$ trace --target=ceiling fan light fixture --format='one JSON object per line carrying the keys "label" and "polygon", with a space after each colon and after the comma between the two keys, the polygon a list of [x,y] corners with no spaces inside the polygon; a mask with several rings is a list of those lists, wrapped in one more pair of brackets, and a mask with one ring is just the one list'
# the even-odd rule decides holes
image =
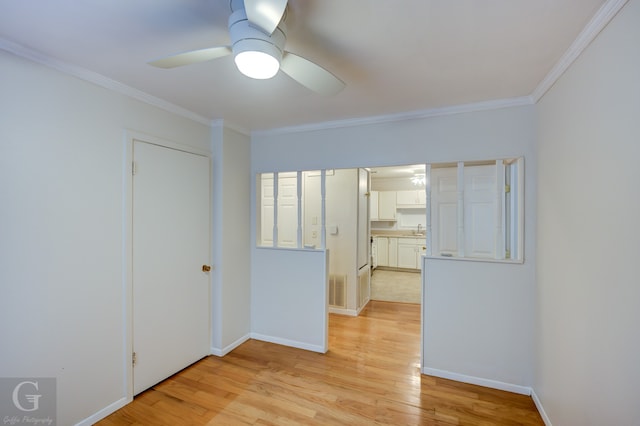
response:
{"label": "ceiling fan light fixture", "polygon": [[240,9],[233,12],[229,19],[229,30],[231,38],[234,60],[239,71],[250,78],[259,79],[269,79],[276,75],[280,68],[283,53],[283,49],[286,38],[282,29],[278,28],[270,35],[250,25],[247,19],[244,9]]}
{"label": "ceiling fan light fixture", "polygon": [[415,186],[425,186],[426,182],[426,174],[415,174],[411,179],[412,184]]}
{"label": "ceiling fan light fixture", "polygon": [[268,79],[274,77],[277,73],[280,67],[280,63],[277,50],[273,45],[258,40],[246,39],[239,42],[234,45],[234,61],[239,71],[243,74],[254,79]]}

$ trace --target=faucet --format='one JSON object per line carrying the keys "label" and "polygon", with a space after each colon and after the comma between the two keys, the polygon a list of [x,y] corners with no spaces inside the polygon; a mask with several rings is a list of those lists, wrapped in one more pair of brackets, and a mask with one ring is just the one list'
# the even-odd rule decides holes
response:
{"label": "faucet", "polygon": [[423,225],[419,224],[418,223],[417,230],[416,234],[421,234],[421,230],[422,226]]}

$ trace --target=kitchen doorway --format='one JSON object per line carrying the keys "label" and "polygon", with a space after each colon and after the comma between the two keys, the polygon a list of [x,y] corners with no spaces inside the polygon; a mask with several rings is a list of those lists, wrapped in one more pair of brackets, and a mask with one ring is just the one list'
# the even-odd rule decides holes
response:
{"label": "kitchen doorway", "polygon": [[372,255],[371,300],[420,304],[422,296],[421,275],[422,255],[426,253],[426,239],[425,232],[427,216],[426,183],[426,169],[424,164],[371,168],[371,215],[370,220],[372,247]]}
{"label": "kitchen doorway", "polygon": [[371,300],[390,302],[406,303],[417,304],[421,304],[421,275],[419,271],[397,271],[384,269],[382,270],[374,270],[371,277]]}

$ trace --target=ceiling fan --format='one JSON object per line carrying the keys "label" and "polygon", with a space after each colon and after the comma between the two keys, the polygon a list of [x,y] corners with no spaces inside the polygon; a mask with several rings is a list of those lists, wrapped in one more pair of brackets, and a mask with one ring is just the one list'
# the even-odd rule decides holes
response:
{"label": "ceiling fan", "polygon": [[228,27],[231,40],[231,46],[220,46],[196,50],[173,55],[149,62],[150,65],[161,68],[172,68],[211,60],[233,54],[236,65],[243,74],[256,79],[267,79],[276,75],[281,70],[299,83],[311,90],[324,95],[332,95],[338,93],[345,87],[345,83],[324,68],[300,56],[284,50],[286,38],[284,19],[286,15],[287,0],[230,0],[231,12],[228,22]]}

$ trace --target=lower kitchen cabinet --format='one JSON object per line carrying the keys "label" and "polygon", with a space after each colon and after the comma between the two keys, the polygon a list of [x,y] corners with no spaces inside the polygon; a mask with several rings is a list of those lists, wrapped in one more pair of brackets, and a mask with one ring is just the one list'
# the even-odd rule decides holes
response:
{"label": "lower kitchen cabinet", "polygon": [[379,266],[384,267],[410,269],[421,269],[421,258],[426,252],[426,247],[424,238],[402,237],[375,236],[373,245],[375,254],[374,263],[375,267]]}
{"label": "lower kitchen cabinet", "polygon": [[376,237],[377,241],[376,249],[377,251],[377,266],[396,267],[398,266],[398,237]]}
{"label": "lower kitchen cabinet", "polygon": [[421,255],[426,251],[425,242],[422,238],[398,238],[398,247],[397,254],[398,252],[397,267],[401,268],[416,269],[421,269]]}

